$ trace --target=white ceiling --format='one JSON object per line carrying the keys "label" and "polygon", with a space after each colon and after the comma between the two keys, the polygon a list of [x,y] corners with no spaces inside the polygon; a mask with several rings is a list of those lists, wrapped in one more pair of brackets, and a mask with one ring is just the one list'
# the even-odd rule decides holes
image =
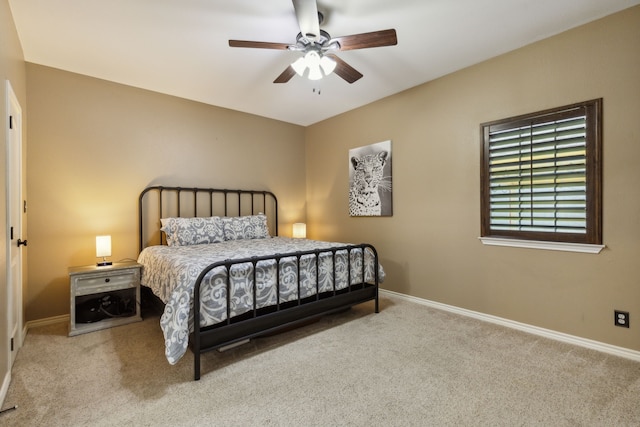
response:
{"label": "white ceiling", "polygon": [[365,75],[352,85],[332,74],[317,83],[295,76],[286,84],[271,83],[300,53],[276,50],[229,48],[228,39],[266,41],[293,44],[299,30],[291,0],[9,0],[26,61],[227,108],[306,126],[431,80],[495,56],[640,3],[634,0],[318,0],[318,9],[326,15],[322,28],[334,37],[393,28],[397,30],[398,46],[337,52],[339,57]]}

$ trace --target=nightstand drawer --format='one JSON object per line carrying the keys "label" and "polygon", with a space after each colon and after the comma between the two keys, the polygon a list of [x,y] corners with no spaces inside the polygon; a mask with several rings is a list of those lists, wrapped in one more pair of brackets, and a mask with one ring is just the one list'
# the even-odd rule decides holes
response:
{"label": "nightstand drawer", "polygon": [[132,287],[136,287],[138,279],[138,269],[124,273],[109,275],[107,276],[101,275],[97,277],[78,277],[74,279],[75,295],[77,296],[100,293]]}

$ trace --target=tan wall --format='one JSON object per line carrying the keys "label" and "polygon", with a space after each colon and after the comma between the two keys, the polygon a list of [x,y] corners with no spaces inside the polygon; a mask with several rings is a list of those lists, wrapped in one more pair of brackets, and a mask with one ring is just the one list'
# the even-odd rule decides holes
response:
{"label": "tan wall", "polygon": [[27,64],[30,151],[28,156],[29,222],[29,288],[26,297],[28,319],[39,319],[69,313],[67,267],[95,263],[95,236],[101,234],[112,235],[112,261],[137,257],[137,202],[140,191],[151,184],[230,188],[267,189],[279,196],[281,236],[290,233],[291,223],[305,219],[305,195],[304,128],[298,126],[137,89],[32,64]]}
{"label": "tan wall", "polygon": [[[310,237],[374,243],[389,276],[383,287],[390,290],[640,351],[640,236],[640,48],[640,6],[627,10],[309,127],[306,136],[307,196],[308,232]],[[478,239],[480,231],[479,156],[481,123],[600,97],[604,98],[604,241],[608,248],[598,255],[483,246]],[[348,149],[391,139],[393,152],[394,217],[383,218],[351,218],[348,214]],[[630,310],[631,329],[613,326],[613,309]]]}
{"label": "tan wall", "polygon": [[[7,318],[6,303],[8,297],[6,282],[7,267],[6,260],[6,239],[8,234],[6,228],[6,176],[5,172],[7,136],[6,132],[7,120],[7,96],[6,81],[9,80],[21,106],[23,114],[23,159],[26,159],[26,79],[23,52],[17,34],[9,6],[7,0],[0,0],[0,106],[2,129],[0,133],[0,162],[2,166],[0,176],[0,226],[3,230],[0,234],[0,326],[0,378],[0,388],[8,372],[9,365],[8,354],[9,339],[7,328],[5,327]],[[25,264],[26,262],[26,251],[23,251]],[[26,164],[23,164],[23,173],[25,170]],[[26,218],[23,225],[26,227]],[[26,281],[26,273],[23,277]]]}

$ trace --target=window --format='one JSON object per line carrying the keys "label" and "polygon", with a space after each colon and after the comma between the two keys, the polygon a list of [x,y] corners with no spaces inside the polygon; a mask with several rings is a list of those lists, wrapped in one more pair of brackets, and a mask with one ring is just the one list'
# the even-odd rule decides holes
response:
{"label": "window", "polygon": [[483,139],[481,157],[481,237],[498,237],[516,239],[602,245],[602,204],[601,174],[602,166],[602,98],[559,108],[487,123],[481,125]]}

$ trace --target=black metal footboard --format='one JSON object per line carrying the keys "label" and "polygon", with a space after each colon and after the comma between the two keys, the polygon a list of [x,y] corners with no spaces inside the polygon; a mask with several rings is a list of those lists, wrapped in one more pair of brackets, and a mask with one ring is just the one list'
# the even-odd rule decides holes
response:
{"label": "black metal footboard", "polygon": [[[375,301],[375,313],[379,312],[378,292],[379,278],[379,265],[377,252],[371,244],[359,244],[281,254],[224,261],[211,264],[200,273],[195,283],[193,300],[194,328],[190,341],[194,357],[194,380],[200,380],[200,361],[201,353],[220,348],[244,340],[276,331],[288,327],[371,300]],[[204,327],[200,326],[201,301],[200,290],[206,275],[214,269],[220,267],[226,268],[226,320],[216,325]],[[242,315],[233,317],[231,310],[231,267],[240,264],[252,264],[253,302],[252,310]],[[276,304],[257,308],[257,289],[259,282],[256,277],[257,263],[265,261],[274,261],[276,274]],[[291,262],[293,258],[297,269],[297,299],[292,301],[280,301],[280,288],[281,282],[280,271],[281,261]],[[300,264],[303,257],[307,259],[311,256],[315,264],[315,279],[316,293],[310,296],[301,297],[301,277]],[[332,291],[321,291],[319,276],[320,256],[331,256],[333,264],[332,275]],[[346,287],[337,289],[336,255],[346,254],[347,266],[346,270],[347,278]],[[360,257],[361,271],[357,278],[352,277],[352,265],[355,257]],[[368,277],[365,273],[368,258],[372,258],[372,277]]]}

